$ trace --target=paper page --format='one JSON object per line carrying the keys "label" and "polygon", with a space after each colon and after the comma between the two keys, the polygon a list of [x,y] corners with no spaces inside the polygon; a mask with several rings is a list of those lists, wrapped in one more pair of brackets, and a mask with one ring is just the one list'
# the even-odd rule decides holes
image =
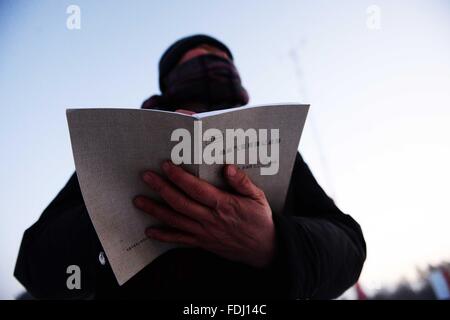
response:
{"label": "paper page", "polygon": [[[225,138],[221,146],[224,155],[234,151],[234,162],[227,162],[225,156],[222,163],[234,163],[246,171],[254,183],[264,191],[274,213],[281,213],[283,208],[288,189],[293,166],[301,135],[305,122],[309,107],[308,105],[290,105],[281,105],[261,106],[250,108],[240,108],[233,111],[202,118],[202,131],[206,134],[208,129],[215,128],[222,130],[222,136],[226,137],[225,129],[235,129],[240,128],[244,130],[253,129],[258,133],[257,137],[260,142],[265,143],[259,135],[260,129],[267,130],[266,142],[271,140],[270,132],[274,129],[279,129],[278,151],[280,156],[271,158],[279,163],[272,163],[273,174],[278,166],[276,174],[265,175],[261,174],[261,163],[252,166],[249,161],[248,152],[251,148],[258,150],[258,146],[241,145],[235,140],[234,149],[227,148],[227,142]],[[199,176],[217,186],[222,188],[226,188],[223,177],[223,165],[218,164],[199,166]],[[237,164],[237,149],[245,151],[245,163]],[[273,147],[278,143],[274,141]],[[269,151],[271,146],[267,145]]]}
{"label": "paper page", "polygon": [[[154,219],[134,207],[132,200],[137,195],[155,196],[147,185],[142,181],[140,174],[148,168],[160,172],[161,162],[170,158],[171,149],[175,143],[171,143],[170,136],[174,129],[185,128],[192,130],[194,118],[185,115],[151,110],[127,109],[76,109],[67,111],[67,116],[77,174],[85,203],[91,219],[120,286],[147,265],[155,258],[174,246],[147,239],[144,233],[145,228],[156,223]],[[194,166],[185,166],[189,171],[194,172]]]}
{"label": "paper page", "polygon": [[299,106],[299,104],[297,103],[277,103],[279,104],[263,105],[257,105],[247,106],[249,105],[237,107],[225,109],[221,109],[210,111],[195,114],[192,116],[198,119],[202,119],[218,115],[225,113],[235,112],[237,111],[250,109],[263,108],[271,107],[284,106]]}

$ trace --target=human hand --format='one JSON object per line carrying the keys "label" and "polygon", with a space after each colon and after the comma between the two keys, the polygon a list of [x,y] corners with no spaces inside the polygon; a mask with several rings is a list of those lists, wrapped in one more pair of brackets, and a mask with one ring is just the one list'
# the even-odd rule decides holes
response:
{"label": "human hand", "polygon": [[253,184],[249,177],[244,172],[233,165],[226,165],[223,170],[227,181],[236,193],[226,192],[191,174],[169,161],[165,161],[161,167],[167,179],[150,170],[144,173],[143,179],[166,203],[162,204],[143,196],[137,196],[134,200],[135,206],[164,223],[166,227],[151,227],[146,230],[147,236],[158,241],[181,244],[201,248],[228,259],[242,262],[255,267],[264,267],[269,265],[274,255],[275,247],[275,230],[272,218],[272,212],[267,200],[263,191]]}

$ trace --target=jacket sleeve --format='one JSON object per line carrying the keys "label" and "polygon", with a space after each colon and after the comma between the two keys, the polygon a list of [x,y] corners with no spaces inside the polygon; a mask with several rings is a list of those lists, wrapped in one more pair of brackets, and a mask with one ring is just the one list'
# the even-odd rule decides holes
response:
{"label": "jacket sleeve", "polygon": [[[25,231],[22,241],[14,273],[16,277],[34,298],[43,299],[58,299],[87,298],[93,294],[95,286],[96,276],[102,266],[98,261],[99,254],[102,249],[84,204],[76,175],[75,173],[56,197],[44,211],[39,219],[35,224]],[[67,268],[72,265],[79,266],[81,289],[74,288],[70,289],[67,285],[68,278],[75,273]]]}
{"label": "jacket sleeve", "polygon": [[357,281],[361,272],[366,256],[366,246],[362,231],[358,223],[348,215],[341,212],[318,184],[308,167],[299,154],[297,154],[292,176],[285,209],[282,215],[274,215],[274,220],[277,236],[277,251],[274,265],[282,275],[278,280],[283,292],[290,298],[299,299],[327,299],[336,298]]}

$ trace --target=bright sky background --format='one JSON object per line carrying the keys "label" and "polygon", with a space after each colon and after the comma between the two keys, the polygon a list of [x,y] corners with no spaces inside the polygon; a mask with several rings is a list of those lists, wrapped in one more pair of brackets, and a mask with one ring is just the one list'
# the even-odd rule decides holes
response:
{"label": "bright sky background", "polygon": [[[210,1],[32,1],[0,0],[0,211],[0,298],[12,298],[23,289],[12,275],[23,231],[33,223],[67,180],[74,169],[65,114],[66,107],[139,107],[143,100],[157,91],[157,62],[164,49],[178,38],[195,33],[207,33],[222,39],[231,49],[253,104],[297,101],[311,104],[311,110],[299,148],[319,181],[344,212],[351,214],[362,226],[368,246],[368,258],[361,277],[361,284],[370,290],[414,275],[416,268],[450,258],[450,206],[449,202],[450,154],[450,2],[446,1]],[[81,30],[68,30],[66,9],[71,3],[81,7]],[[366,9],[374,3],[381,11],[381,30],[368,29]]]}

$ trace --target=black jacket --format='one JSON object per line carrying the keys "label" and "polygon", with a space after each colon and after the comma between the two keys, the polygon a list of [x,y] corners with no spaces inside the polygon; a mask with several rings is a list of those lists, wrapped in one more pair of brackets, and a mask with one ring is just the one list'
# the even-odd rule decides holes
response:
{"label": "black jacket", "polygon": [[[318,184],[301,156],[297,153],[284,213],[273,217],[277,236],[277,247],[275,261],[268,269],[259,269],[225,259],[203,250],[182,248],[173,249],[160,256],[130,280],[122,286],[118,285],[108,263],[99,263],[102,248],[89,217],[82,197],[76,174],[72,175],[68,183],[45,210],[39,220],[25,232],[20,249],[15,271],[15,276],[36,299],[62,298],[252,298],[327,299],[337,297],[358,280],[366,255],[366,246],[360,226],[348,215],[341,212]],[[66,283],[68,276],[67,267],[71,265],[79,265],[81,272],[81,289],[68,290]]]}

